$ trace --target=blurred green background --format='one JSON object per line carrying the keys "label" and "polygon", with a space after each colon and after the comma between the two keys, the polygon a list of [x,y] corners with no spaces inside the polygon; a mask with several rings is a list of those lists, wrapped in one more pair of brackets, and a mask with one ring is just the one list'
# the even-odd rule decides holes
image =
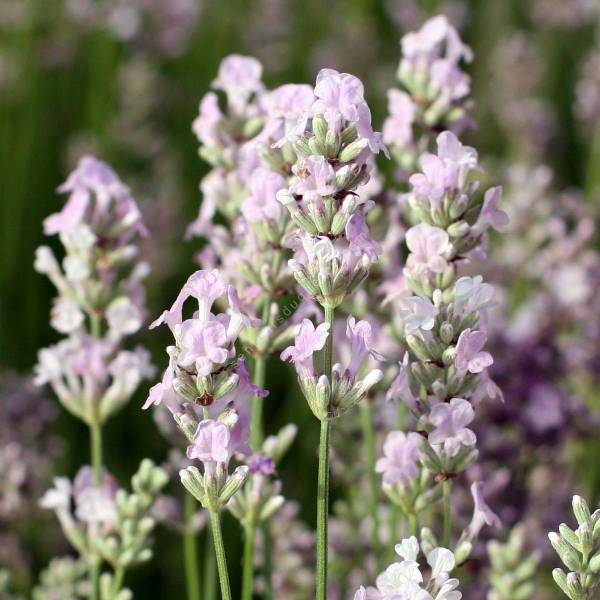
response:
{"label": "blurred green background", "polygon": [[[57,242],[43,237],[41,221],[64,203],[55,191],[81,153],[91,151],[112,165],[138,198],[153,235],[146,248],[156,276],[148,280],[150,315],[157,315],[173,298],[186,276],[194,269],[193,255],[198,244],[182,240],[185,227],[195,216],[200,199],[197,185],[207,168],[197,156],[197,143],[190,129],[200,98],[207,91],[223,57],[234,52],[255,55],[265,64],[264,80],[271,87],[288,82],[311,82],[322,65],[350,72],[363,78],[378,128],[386,114],[385,91],[394,85],[400,36],[439,11],[449,15],[475,53],[475,61],[468,69],[473,78],[474,116],[479,126],[467,135],[488,164],[500,166],[509,162],[544,163],[552,166],[559,187],[583,187],[591,194],[600,175],[593,161],[594,129],[576,119],[575,92],[586,57],[593,46],[596,23],[587,17],[571,22],[552,8],[569,2],[509,0],[436,1],[370,0],[269,0],[239,1],[154,0],[150,2],[99,0],[0,0],[0,252],[0,368],[27,372],[35,362],[37,349],[59,338],[47,323],[54,289],[31,266],[37,245]],[[145,388],[106,428],[106,463],[125,482],[144,455],[161,460],[168,450],[150,415],[140,410]],[[142,597],[181,597],[183,586],[180,546],[173,535],[163,531],[157,533],[156,560],[131,574],[131,587]],[[268,430],[293,419],[302,429],[296,448],[309,473],[315,460],[316,425],[288,379],[269,374]],[[552,132],[540,147],[506,125],[498,105],[506,94],[534,94],[552,115]],[[501,69],[499,54],[517,32],[535,45],[542,68],[533,91],[519,84],[506,88],[512,74]],[[87,431],[64,413],[56,424],[67,440],[67,452],[56,472],[71,475],[88,459]],[[286,494],[301,501],[304,516],[312,520],[314,490],[304,485],[284,463],[282,470]],[[152,349],[157,366],[164,366],[166,333],[137,336]],[[226,519],[233,566],[239,560],[238,535],[234,521]],[[38,567],[48,561],[42,549],[33,556]],[[527,68],[527,54],[515,61]]]}

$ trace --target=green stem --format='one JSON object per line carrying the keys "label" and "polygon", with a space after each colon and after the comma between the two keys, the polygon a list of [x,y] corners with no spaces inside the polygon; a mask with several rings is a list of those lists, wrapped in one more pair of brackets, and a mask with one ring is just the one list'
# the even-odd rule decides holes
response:
{"label": "green stem", "polygon": [[245,527],[245,536],[243,562],[242,589],[242,600],[252,600],[254,577],[254,560],[255,528],[253,524]]}
{"label": "green stem", "polygon": [[414,513],[409,513],[407,516],[408,520],[409,530],[410,535],[418,538],[419,528],[417,515]]}
{"label": "green stem", "polygon": [[92,556],[90,566],[90,576],[92,589],[91,592],[91,596],[92,600],[99,600],[100,596],[99,578],[100,578],[101,563],[98,556]]}
{"label": "green stem", "polygon": [[330,423],[329,419],[323,419],[321,423],[319,453],[318,489],[317,508],[317,587],[317,600],[326,600],[327,588],[328,550],[328,506],[329,484],[329,454],[330,432]]}
{"label": "green stem", "polygon": [[361,404],[363,436],[367,461],[367,469],[370,487],[370,511],[372,523],[372,544],[375,556],[378,573],[381,569],[381,551],[379,509],[379,481],[375,470],[376,458],[376,452],[375,435],[373,419],[373,406],[369,399],[365,399]]}
{"label": "green stem", "polygon": [[449,548],[451,539],[452,525],[452,504],[451,500],[452,482],[450,479],[445,479],[443,483],[443,504],[444,508],[443,513],[443,547]]}
{"label": "green stem", "polygon": [[273,598],[272,579],[272,557],[271,553],[272,541],[270,522],[265,522],[262,529],[264,542],[263,556],[264,554],[263,576],[265,588],[264,591],[264,600],[270,600]]}
{"label": "green stem", "polygon": [[206,539],[204,557],[204,565],[203,578],[204,582],[203,593],[203,600],[216,600],[216,583],[215,570],[216,564],[215,554],[212,547],[211,533],[206,529]]}
{"label": "green stem", "polygon": [[95,486],[100,486],[102,482],[102,466],[103,462],[102,453],[102,433],[101,426],[97,419],[94,419],[90,425],[90,446],[91,460],[94,477]]}
{"label": "green stem", "polygon": [[196,500],[192,495],[186,493],[184,501],[185,519],[185,528],[183,536],[183,546],[186,582],[187,596],[188,600],[200,600],[200,584],[198,564],[197,545],[197,537],[195,532],[191,526],[191,522],[196,510]]}
{"label": "green stem", "polygon": [[125,574],[125,569],[122,567],[117,567],[115,571],[113,580],[112,589],[112,593],[115,597],[122,588]]}
{"label": "green stem", "polygon": [[232,600],[225,550],[222,534],[220,518],[219,512],[209,510],[211,527],[220,585],[222,600]]}
{"label": "green stem", "polygon": [[[329,493],[329,458],[330,430],[331,424],[329,418],[321,419],[319,451],[317,504],[317,569],[316,596],[317,600],[326,600],[327,594],[328,547],[328,515]],[[329,326],[329,331],[324,354],[324,372],[331,382],[332,377],[334,308],[325,307],[325,319]]]}

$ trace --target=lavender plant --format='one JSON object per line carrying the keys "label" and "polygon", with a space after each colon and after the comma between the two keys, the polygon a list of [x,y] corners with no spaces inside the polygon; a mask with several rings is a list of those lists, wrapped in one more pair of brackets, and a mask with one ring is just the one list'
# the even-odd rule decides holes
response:
{"label": "lavender plant", "polygon": [[[368,274],[370,265],[378,259],[378,245],[370,238],[364,215],[370,206],[359,203],[353,191],[368,179],[368,159],[384,148],[380,136],[372,130],[370,111],[365,101],[362,83],[353,76],[325,68],[318,74],[312,106],[288,134],[299,159],[293,170],[295,176],[289,189],[278,193],[278,199],[287,210],[298,229],[293,243],[296,254],[289,264],[295,278],[305,291],[324,308],[325,321],[316,327],[308,320],[304,320],[293,345],[281,354],[282,359],[291,359],[295,365],[301,389],[313,413],[321,423],[317,510],[317,598],[325,599],[327,591],[327,536],[330,426],[331,420],[342,415],[363,399],[370,388],[381,379],[382,372],[374,369],[363,379],[357,378],[362,360],[371,353],[369,324],[348,318],[347,336],[352,341],[353,353],[350,364],[345,368],[333,361],[333,337],[334,311]],[[317,371],[313,362],[313,354],[319,351],[321,362]]]}
{"label": "lavender plant", "polygon": [[[102,453],[102,427],[130,398],[142,380],[154,375],[148,352],[140,346],[133,351],[123,349],[123,339],[139,330],[145,316],[143,279],[149,268],[140,260],[136,242],[145,231],[138,208],[128,188],[119,179],[109,166],[86,155],[59,190],[70,194],[64,209],[43,221],[46,235],[59,235],[66,253],[60,265],[50,247],[42,246],[36,252],[35,269],[47,275],[60,294],[55,300],[51,317],[51,326],[68,337],[57,344],[39,351],[35,381],[39,386],[49,382],[64,408],[89,426],[92,470],[82,471],[80,481],[89,492],[83,495],[107,499]],[[63,478],[54,494],[50,493],[43,504],[48,508],[56,508],[64,533],[89,565],[93,599],[107,593],[118,594],[122,583],[119,574],[108,586],[100,580],[101,562],[108,559],[120,574],[131,562],[120,563],[115,555],[109,558],[95,543],[94,531],[89,531],[87,543],[69,516],[70,484]],[[117,519],[116,510],[105,501],[97,515],[94,504],[88,511],[83,504],[79,517],[83,522],[94,521],[113,526]],[[160,480],[160,472],[149,474],[147,464],[141,477]],[[140,526],[132,515],[129,527]],[[141,544],[151,528],[147,525]]]}

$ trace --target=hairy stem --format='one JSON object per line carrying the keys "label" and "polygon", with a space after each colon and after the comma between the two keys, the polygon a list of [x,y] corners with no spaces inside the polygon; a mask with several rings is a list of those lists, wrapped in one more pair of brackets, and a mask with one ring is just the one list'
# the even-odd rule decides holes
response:
{"label": "hairy stem", "polygon": [[373,419],[373,405],[367,398],[361,404],[362,421],[364,448],[367,463],[367,467],[370,489],[370,511],[372,523],[371,535],[378,573],[381,569],[381,547],[380,534],[379,505],[379,481],[375,470],[376,456],[375,433]]}
{"label": "hairy stem", "polygon": [[220,516],[219,512],[214,511],[210,511],[210,521],[219,578],[222,600],[232,600],[225,550],[222,534]]}
{"label": "hairy stem", "polygon": [[255,526],[252,524],[245,528],[244,552],[243,559],[242,592],[241,600],[251,600],[253,592],[254,572],[254,554],[255,534],[256,530]]}
{"label": "hairy stem", "polygon": [[216,563],[215,554],[212,547],[211,533],[207,528],[206,533],[205,547],[204,554],[204,564],[203,577],[204,583],[202,600],[216,600],[216,582],[215,571]]}
{"label": "hairy stem", "polygon": [[[317,506],[317,579],[316,584],[317,600],[326,600],[327,590],[328,550],[328,516],[329,494],[329,452],[331,423],[328,417],[321,421],[319,451]],[[330,327],[324,354],[324,366],[323,371],[331,382],[332,372],[333,350],[333,334],[334,308],[325,307],[325,318]]]}
{"label": "hairy stem", "polygon": [[188,600],[200,600],[200,584],[197,549],[197,537],[195,531],[189,526],[196,509],[196,500],[192,495],[186,493],[184,502],[185,518],[185,528],[183,536],[183,548],[185,569],[187,596]]}
{"label": "hairy stem", "polygon": [[452,503],[451,499],[452,487],[452,482],[449,478],[443,481],[443,508],[444,506],[443,515],[443,547],[449,548],[451,539],[452,525]]}
{"label": "hairy stem", "polygon": [[317,554],[317,600],[326,600],[327,588],[328,553],[328,523],[329,465],[330,421],[324,418],[321,422],[319,453],[318,493],[317,502]]}

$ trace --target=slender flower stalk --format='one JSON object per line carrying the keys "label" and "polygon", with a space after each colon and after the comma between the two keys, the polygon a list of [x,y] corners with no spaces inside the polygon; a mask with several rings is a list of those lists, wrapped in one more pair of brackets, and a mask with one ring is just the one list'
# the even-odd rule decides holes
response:
{"label": "slender flower stalk", "polygon": [[213,540],[220,584],[222,600],[232,600],[232,596],[230,587],[227,563],[221,528],[220,513],[217,511],[210,511],[210,521]]}
{"label": "slender flower stalk", "polygon": [[452,483],[451,479],[447,479],[442,483],[443,489],[443,535],[442,542],[444,546],[449,546],[451,540],[452,530],[452,520],[453,516],[452,509]]}
{"label": "slender flower stalk", "polygon": [[[373,419],[373,409],[371,401],[368,398],[361,406],[363,435],[370,491],[369,509],[372,522],[371,534],[371,538],[377,566],[379,569],[381,558],[380,522],[379,513],[379,503],[380,487],[376,470],[376,458],[377,450],[375,444],[375,433]],[[391,523],[390,532],[393,538],[394,533],[397,529],[397,523],[394,522],[398,515],[391,511]]]}
{"label": "slender flower stalk", "polygon": [[200,600],[200,585],[199,568],[197,550],[197,537],[195,532],[189,525],[189,521],[195,513],[196,507],[196,501],[192,495],[186,494],[184,502],[185,529],[183,535],[184,556],[187,596],[188,600]]}
{"label": "slender flower stalk", "polygon": [[[361,359],[369,355],[370,327],[365,323],[354,324],[354,319],[348,320],[348,336],[353,342],[352,364],[344,371],[334,360],[333,330],[335,309],[368,275],[370,265],[378,259],[380,247],[370,239],[365,217],[371,205],[362,202],[354,191],[369,180],[370,161],[375,153],[385,149],[378,134],[372,130],[370,110],[364,99],[363,85],[356,77],[325,68],[319,74],[309,107],[285,134],[285,139],[292,144],[297,157],[289,189],[278,191],[277,199],[285,208],[297,228],[291,242],[296,255],[288,263],[297,282],[324,310],[324,321],[316,329],[308,319],[304,320],[295,339],[295,345],[283,351],[282,359],[290,359],[295,363],[301,388],[311,409],[320,422],[320,432],[317,486],[316,595],[318,600],[325,600],[327,594],[328,550],[329,462],[332,420],[353,407],[382,376],[381,371],[373,371],[363,382],[356,379]],[[313,363],[313,353],[319,351],[319,366],[316,372]]]}

